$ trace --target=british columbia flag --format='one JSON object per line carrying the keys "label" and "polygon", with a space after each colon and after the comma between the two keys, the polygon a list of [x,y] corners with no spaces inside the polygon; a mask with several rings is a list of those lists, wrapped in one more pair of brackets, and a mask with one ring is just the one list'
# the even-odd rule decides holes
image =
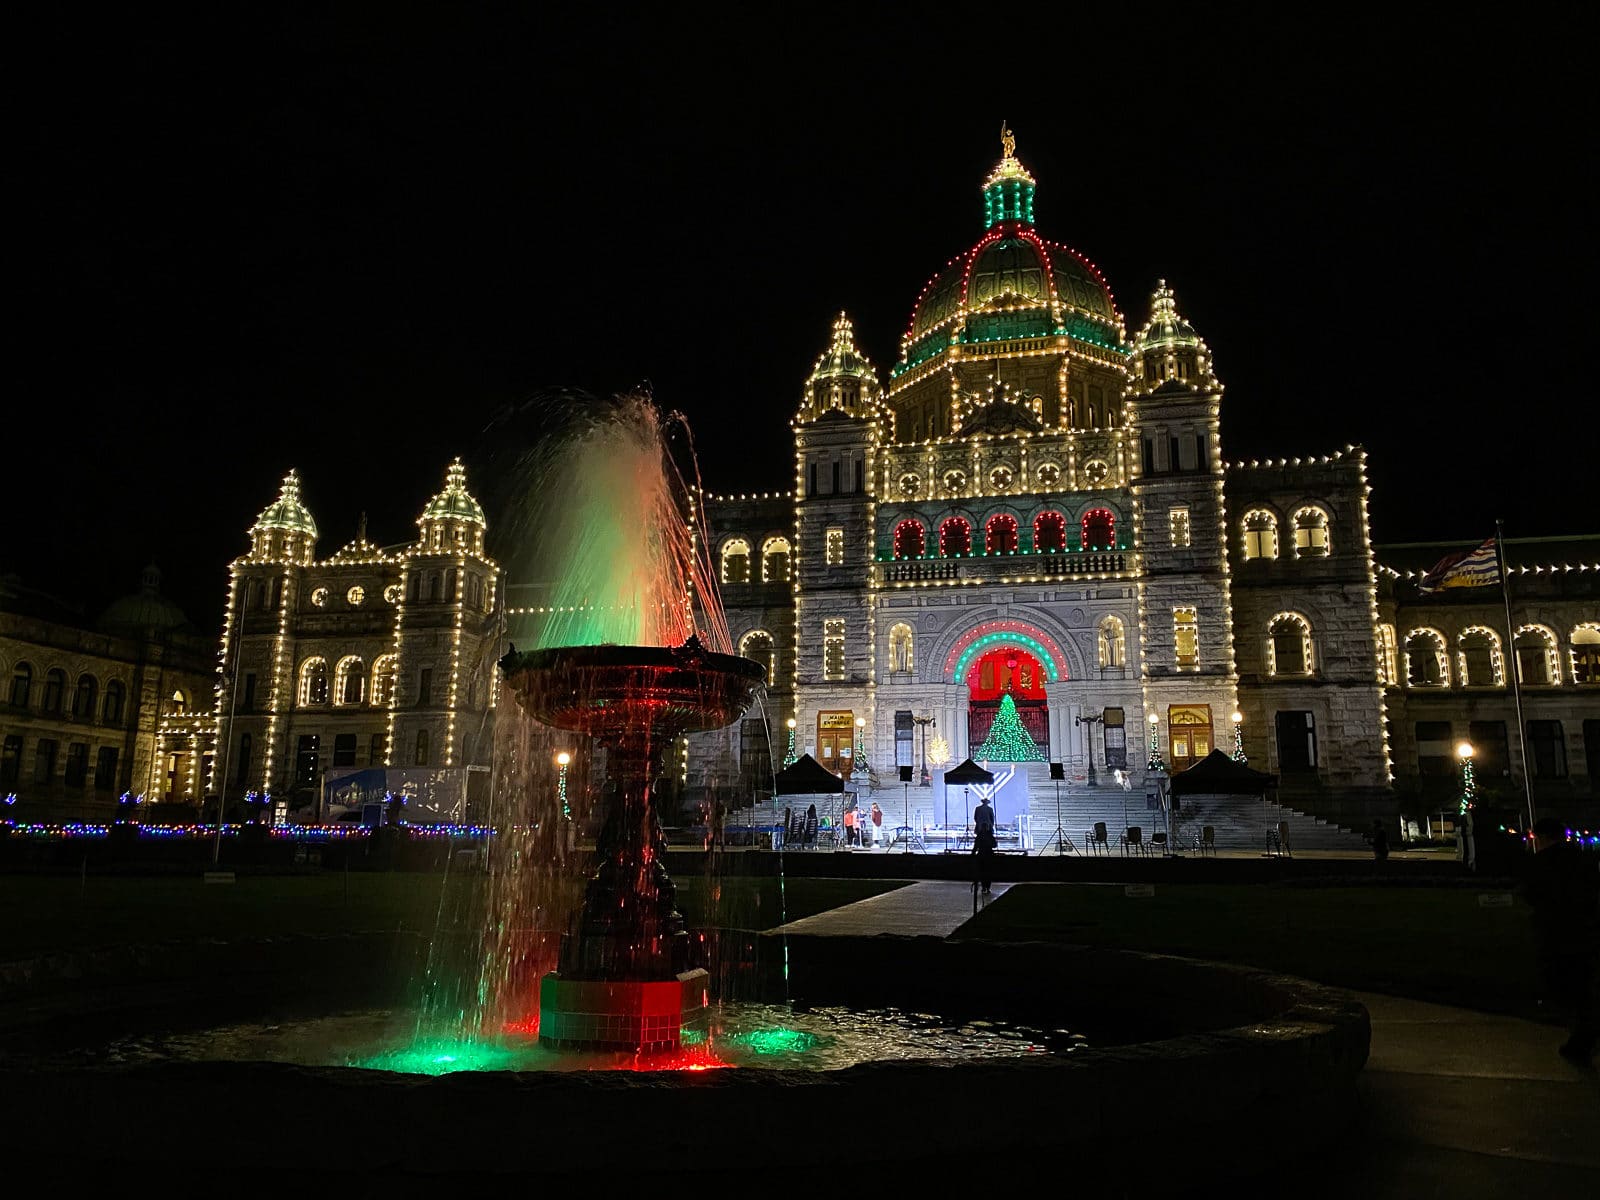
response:
{"label": "british columbia flag", "polygon": [[1491,537],[1474,549],[1450,554],[1443,558],[1425,574],[1419,584],[1419,591],[1430,592],[1453,588],[1495,585],[1500,579],[1495,539]]}

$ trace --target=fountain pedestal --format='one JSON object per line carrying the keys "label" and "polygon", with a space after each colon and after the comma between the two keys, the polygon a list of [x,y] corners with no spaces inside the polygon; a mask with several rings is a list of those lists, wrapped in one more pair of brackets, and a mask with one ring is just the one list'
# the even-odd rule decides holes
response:
{"label": "fountain pedestal", "polygon": [[540,1042],[554,1047],[656,1052],[677,1049],[685,1021],[692,1023],[709,1002],[709,975],[689,966],[689,940],[665,863],[665,843],[651,796],[651,783],[661,772],[667,750],[682,733],[725,727],[745,710],[764,676],[761,666],[751,660],[706,652],[693,639],[683,647],[574,647],[507,655],[500,664],[507,684],[526,712],[548,725],[590,735],[607,748],[608,798],[594,866],[576,924],[562,939],[559,968],[540,981]]}

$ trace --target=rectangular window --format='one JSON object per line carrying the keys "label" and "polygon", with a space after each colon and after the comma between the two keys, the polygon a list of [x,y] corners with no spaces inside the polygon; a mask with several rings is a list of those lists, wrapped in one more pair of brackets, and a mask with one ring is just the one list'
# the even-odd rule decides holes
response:
{"label": "rectangular window", "polygon": [[1181,459],[1180,455],[1179,440],[1178,436],[1168,436],[1168,456],[1167,469],[1171,472],[1177,472],[1180,468]]}
{"label": "rectangular window", "polygon": [[1435,777],[1452,775],[1456,772],[1451,724],[1447,721],[1425,721],[1416,723],[1415,732],[1419,775]]}
{"label": "rectangular window", "polygon": [[89,757],[87,744],[80,742],[70,743],[66,760],[65,781],[67,786],[75,788],[83,788],[87,779]]}
{"label": "rectangular window", "polygon": [[1145,437],[1142,444],[1142,454],[1143,474],[1152,476],[1155,472],[1155,463],[1154,442],[1153,438]]}
{"label": "rectangular window", "polygon": [[252,736],[249,732],[240,734],[235,769],[235,783],[242,786],[247,783],[251,757],[252,745]]}
{"label": "rectangular window", "polygon": [[379,733],[371,735],[369,757],[369,766],[380,766],[385,765],[385,757],[386,735]]}
{"label": "rectangular window", "polygon": [[0,752],[0,788],[12,789],[19,781],[23,738],[19,735],[9,735],[4,738],[3,748]]}
{"label": "rectangular window", "polygon": [[832,483],[831,490],[833,494],[838,494],[842,491],[841,482],[842,464],[836,459],[831,465]]}
{"label": "rectangular window", "polygon": [[1193,437],[1186,435],[1180,439],[1178,443],[1181,456],[1177,465],[1182,471],[1193,471],[1197,469],[1198,462],[1197,453],[1197,442]]}
{"label": "rectangular window", "polygon": [[1318,765],[1316,735],[1313,713],[1306,711],[1280,711],[1275,714],[1279,767],[1281,771],[1314,771]]}
{"label": "rectangular window", "polygon": [[297,787],[311,788],[316,786],[320,759],[320,735],[313,734],[299,736],[294,780]]}
{"label": "rectangular window", "polygon": [[333,763],[335,767],[356,765],[356,734],[336,734],[335,739]]}
{"label": "rectangular window", "polygon": [[1471,721],[1469,725],[1468,740],[1473,744],[1475,769],[1479,776],[1486,779],[1508,778],[1510,774],[1510,760],[1507,727],[1505,721]]}
{"label": "rectangular window", "polygon": [[49,784],[54,778],[56,761],[58,750],[58,742],[53,739],[40,739],[36,748],[34,782],[38,784]]}
{"label": "rectangular window", "polygon": [[827,565],[832,566],[842,565],[844,561],[844,532],[842,528],[830,528],[826,531],[825,540],[825,557]]}
{"label": "rectangular window", "polygon": [[864,491],[864,459],[858,458],[854,460],[855,469],[854,482],[854,490],[858,495]]}
{"label": "rectangular window", "polygon": [[256,683],[257,677],[254,672],[244,674],[243,696],[241,702],[243,711],[250,712],[254,710],[255,702]]}
{"label": "rectangular window", "polygon": [[1562,724],[1556,720],[1536,720],[1528,722],[1528,750],[1534,776],[1540,778],[1564,778],[1568,774]]}
{"label": "rectangular window", "polygon": [[421,668],[419,675],[418,706],[428,706],[431,702],[431,689],[433,672],[431,668]]}
{"label": "rectangular window", "polygon": [[1198,666],[1198,647],[1197,614],[1196,607],[1177,607],[1173,610],[1175,654],[1176,665],[1181,668]]}
{"label": "rectangular window", "polygon": [[816,465],[814,462],[808,465],[808,474],[807,478],[808,482],[807,491],[807,495],[815,495],[817,491],[817,474]]}
{"label": "rectangular window", "polygon": [[1204,471],[1209,469],[1206,451],[1206,435],[1202,433],[1196,435],[1195,440],[1197,465],[1195,469]]}
{"label": "rectangular window", "polygon": [[830,680],[842,680],[845,676],[845,622],[841,619],[824,620],[824,678]]}
{"label": "rectangular window", "polygon": [[1190,530],[1190,516],[1188,506],[1180,506],[1169,509],[1169,520],[1171,535],[1171,545],[1175,548],[1189,547],[1191,543]]}
{"label": "rectangular window", "polygon": [[119,752],[116,747],[102,746],[97,753],[94,785],[97,790],[113,790],[116,784],[116,771]]}
{"label": "rectangular window", "polygon": [[429,736],[427,730],[421,730],[417,732],[414,754],[414,766],[428,766],[429,750]]}
{"label": "rectangular window", "polygon": [[915,728],[912,711],[907,710],[895,711],[894,718],[895,742],[895,766],[914,766],[914,738]]}

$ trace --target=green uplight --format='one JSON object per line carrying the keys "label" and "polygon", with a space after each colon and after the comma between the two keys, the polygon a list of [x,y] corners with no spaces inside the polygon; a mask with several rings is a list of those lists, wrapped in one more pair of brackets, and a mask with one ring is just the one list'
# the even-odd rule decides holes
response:
{"label": "green uplight", "polygon": [[746,1048],[759,1055],[802,1054],[817,1045],[817,1036],[801,1031],[779,1027],[774,1029],[756,1030],[736,1034],[729,1040]]}
{"label": "green uplight", "polygon": [[687,1027],[680,1029],[680,1045],[686,1047],[703,1045],[706,1041],[706,1034],[703,1030]]}
{"label": "green uplight", "polygon": [[494,1042],[454,1041],[430,1041],[352,1061],[349,1065],[362,1069],[383,1070],[409,1074],[438,1075],[463,1071],[494,1071],[518,1069],[521,1064],[518,1051]]}

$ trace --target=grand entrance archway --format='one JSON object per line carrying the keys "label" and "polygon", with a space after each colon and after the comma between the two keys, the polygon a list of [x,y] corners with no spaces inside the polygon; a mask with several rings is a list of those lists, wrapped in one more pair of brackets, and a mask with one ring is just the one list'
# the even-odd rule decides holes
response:
{"label": "grand entrance archway", "polygon": [[1044,666],[1034,654],[1017,646],[1003,646],[983,653],[969,668],[967,675],[969,701],[968,724],[968,745],[973,752],[987,740],[1006,695],[1012,699],[1022,726],[1044,756],[1048,757],[1050,743],[1047,699],[1044,686],[1047,676]]}

